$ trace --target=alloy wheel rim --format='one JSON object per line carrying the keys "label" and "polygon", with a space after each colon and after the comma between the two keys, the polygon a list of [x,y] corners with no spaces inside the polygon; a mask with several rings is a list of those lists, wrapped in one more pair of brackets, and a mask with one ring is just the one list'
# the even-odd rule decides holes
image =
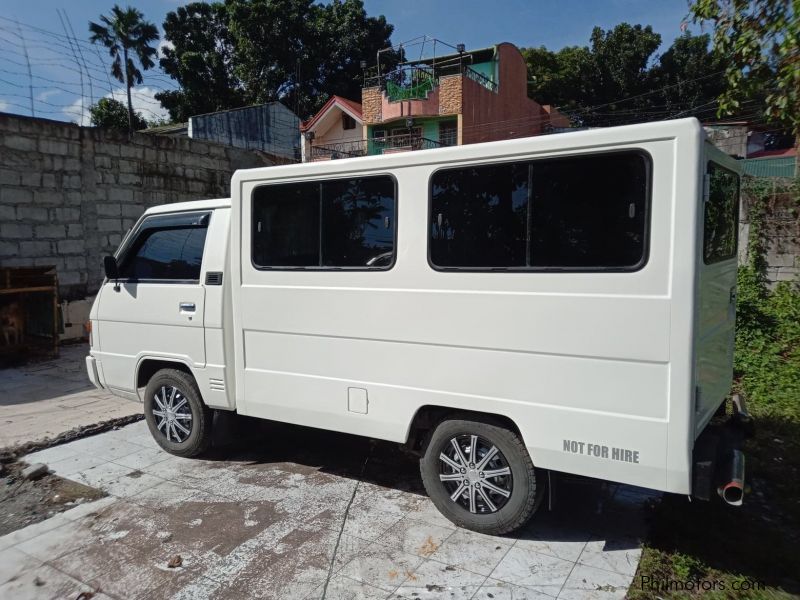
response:
{"label": "alloy wheel rim", "polygon": [[471,513],[478,514],[490,514],[499,511],[508,501],[513,490],[513,476],[507,460],[500,450],[491,442],[477,435],[471,434],[454,436],[441,449],[439,457],[439,478],[452,501]]}
{"label": "alloy wheel rim", "polygon": [[185,442],[191,434],[193,417],[188,400],[182,392],[176,387],[167,385],[159,387],[154,396],[154,403],[151,411],[156,421],[157,430],[170,442],[179,443]]}

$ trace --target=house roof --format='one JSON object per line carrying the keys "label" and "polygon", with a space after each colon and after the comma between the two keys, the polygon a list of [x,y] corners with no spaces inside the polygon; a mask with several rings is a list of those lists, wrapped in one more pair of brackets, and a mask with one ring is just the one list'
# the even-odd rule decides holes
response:
{"label": "house roof", "polygon": [[310,131],[320,120],[321,118],[335,106],[337,106],[359,122],[363,122],[362,113],[362,104],[340,96],[333,95],[319,111],[310,119],[300,125],[301,132]]}
{"label": "house roof", "polygon": [[797,152],[796,148],[783,148],[785,149],[769,150],[765,150],[749,153],[747,157],[748,159],[765,158],[794,157]]}

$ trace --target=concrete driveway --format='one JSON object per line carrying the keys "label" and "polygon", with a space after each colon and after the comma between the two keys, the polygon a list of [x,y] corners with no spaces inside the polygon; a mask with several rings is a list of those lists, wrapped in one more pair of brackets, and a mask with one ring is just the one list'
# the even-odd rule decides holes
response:
{"label": "concrete driveway", "polygon": [[72,429],[141,413],[141,404],[115,397],[103,390],[97,389],[88,381],[84,359],[90,350],[87,343],[73,345],[61,346],[59,358],[15,368],[0,369],[0,448],[6,448],[27,442],[36,442],[55,437]]}
{"label": "concrete driveway", "polygon": [[[400,454],[395,445],[311,429],[265,423],[248,426],[246,435],[232,435],[239,445],[222,445],[203,460],[175,458],[157,448],[143,421],[126,427],[31,454],[24,460],[47,463],[55,473],[105,490],[109,496],[0,538],[0,598],[76,598],[81,590],[101,591],[94,598],[212,598],[449,599],[624,598],[640,557],[639,540],[644,530],[642,505],[650,495],[624,486],[604,486],[591,482],[560,485],[558,507],[549,513],[544,505],[528,527],[514,536],[491,537],[456,528],[439,514],[422,490],[416,462]],[[182,566],[169,568],[168,561],[179,554]]]}

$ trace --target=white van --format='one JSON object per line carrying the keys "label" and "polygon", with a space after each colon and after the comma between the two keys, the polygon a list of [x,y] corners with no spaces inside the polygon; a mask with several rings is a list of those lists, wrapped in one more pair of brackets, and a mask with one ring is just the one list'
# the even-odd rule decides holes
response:
{"label": "white van", "polygon": [[[105,266],[107,278],[93,306],[89,376],[98,387],[142,402],[150,430],[164,450],[184,457],[198,454],[209,446],[214,409],[403,443],[421,456],[421,475],[431,499],[453,523],[483,532],[504,533],[523,525],[539,505],[551,472],[563,472],[706,498],[718,491],[731,503],[741,503],[745,465],[732,427],[707,427],[730,393],[735,317],[739,175],[736,162],[709,144],[697,120],[687,119],[405,153],[236,171],[231,182],[232,198],[158,206],[147,211]],[[746,416],[737,402],[736,422]]]}

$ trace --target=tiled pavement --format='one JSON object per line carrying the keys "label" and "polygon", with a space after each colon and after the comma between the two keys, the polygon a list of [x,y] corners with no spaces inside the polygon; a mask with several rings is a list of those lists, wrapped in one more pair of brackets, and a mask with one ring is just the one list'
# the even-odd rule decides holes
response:
{"label": "tiled pavement", "polygon": [[13,446],[19,443],[41,441],[76,428],[134,414],[141,413],[141,404],[116,397],[95,388],[88,380],[84,360],[89,351],[88,344],[61,346],[59,358],[15,368],[0,369],[0,448]]}
{"label": "tiled pavement", "polygon": [[[102,590],[93,598],[197,598],[356,599],[470,599],[623,598],[638,564],[646,493],[623,486],[601,486],[593,482],[561,485],[556,511],[541,509],[528,527],[512,536],[492,537],[458,529],[441,516],[421,490],[416,462],[401,456],[396,446],[315,430],[271,424],[263,426],[244,444],[216,449],[205,459],[181,459],[162,452],[151,439],[144,421],[116,430],[35,453],[25,460],[47,463],[56,474],[104,489],[109,496],[0,538],[0,598],[76,598],[81,590]],[[166,563],[178,553],[183,565],[171,570]],[[344,511],[355,489],[355,495],[341,534]]]}

